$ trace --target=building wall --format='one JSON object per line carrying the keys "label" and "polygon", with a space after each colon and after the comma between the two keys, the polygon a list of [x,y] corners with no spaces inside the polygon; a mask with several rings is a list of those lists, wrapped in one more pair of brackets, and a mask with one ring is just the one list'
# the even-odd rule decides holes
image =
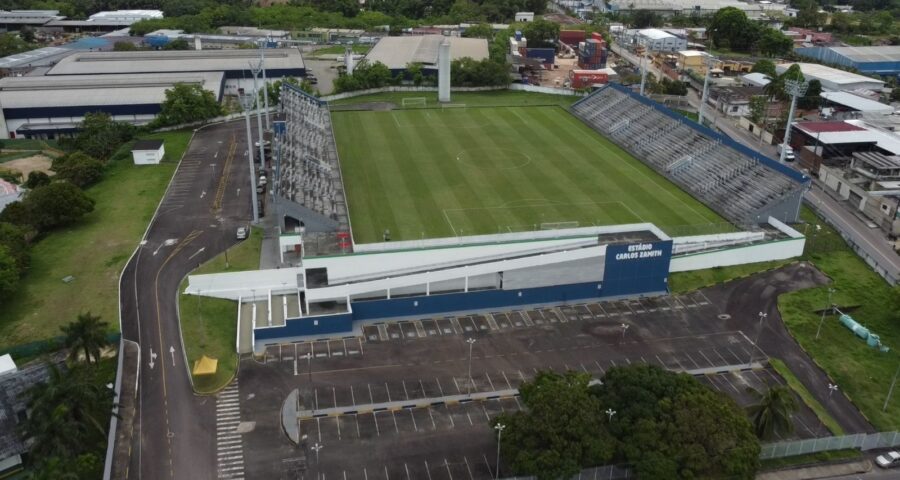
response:
{"label": "building wall", "polygon": [[738,265],[742,264],[776,260],[787,259],[802,255],[805,243],[805,238],[798,238],[762,243],[746,246],[727,248],[710,252],[680,255],[672,258],[670,272],[679,272]]}

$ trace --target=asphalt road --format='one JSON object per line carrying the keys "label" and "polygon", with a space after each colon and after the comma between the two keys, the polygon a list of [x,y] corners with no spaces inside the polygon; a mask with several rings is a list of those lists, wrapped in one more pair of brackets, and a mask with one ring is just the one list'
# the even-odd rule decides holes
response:
{"label": "asphalt road", "polygon": [[198,130],[180,164],[141,245],[123,272],[120,293],[123,337],[140,343],[141,353],[138,400],[130,462],[124,478],[153,479],[208,479],[216,476],[214,439],[215,423],[213,400],[193,394],[178,322],[177,301],[178,285],[187,273],[235,243],[235,230],[240,225],[246,225],[250,216],[249,169],[246,154],[246,135],[241,121],[209,126]]}

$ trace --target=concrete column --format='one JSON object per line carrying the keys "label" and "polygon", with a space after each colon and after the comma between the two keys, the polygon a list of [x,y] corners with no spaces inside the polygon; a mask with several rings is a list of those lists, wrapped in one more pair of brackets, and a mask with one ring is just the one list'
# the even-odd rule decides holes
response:
{"label": "concrete column", "polygon": [[451,99],[450,86],[451,79],[450,74],[451,65],[450,58],[450,44],[448,39],[444,38],[439,48],[438,63],[439,68],[438,73],[438,98],[439,102],[450,102]]}

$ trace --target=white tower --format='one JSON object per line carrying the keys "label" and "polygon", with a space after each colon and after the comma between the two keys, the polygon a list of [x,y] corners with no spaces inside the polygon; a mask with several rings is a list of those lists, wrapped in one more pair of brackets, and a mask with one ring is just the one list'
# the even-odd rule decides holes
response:
{"label": "white tower", "polygon": [[346,75],[352,75],[355,67],[352,46],[348,45],[345,50],[345,59]]}
{"label": "white tower", "polygon": [[450,76],[451,72],[450,51],[450,44],[448,39],[445,37],[439,47],[438,64],[438,102],[450,102],[451,98],[450,89]]}

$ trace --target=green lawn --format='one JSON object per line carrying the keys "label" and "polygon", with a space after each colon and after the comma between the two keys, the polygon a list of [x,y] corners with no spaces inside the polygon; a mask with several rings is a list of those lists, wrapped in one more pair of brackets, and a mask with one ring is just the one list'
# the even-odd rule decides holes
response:
{"label": "green lawn", "polygon": [[24,139],[6,139],[2,141],[2,148],[5,150],[33,150],[58,149],[58,143],[54,140]]}
{"label": "green lawn", "polygon": [[423,109],[388,112],[358,111],[333,113],[333,120],[348,198],[354,239],[360,243],[380,241],[384,230],[389,229],[394,240],[532,230],[544,223],[575,222],[580,226],[651,222],[663,228],[724,223],[721,217],[559,107],[504,107],[442,110]]}
{"label": "green lawn", "polygon": [[[102,181],[87,190],[88,195],[96,201],[95,210],[76,226],[52,232],[33,246],[31,253],[31,266],[22,281],[16,296],[0,308],[0,348],[58,336],[60,326],[74,320],[78,312],[89,311],[100,315],[113,329],[118,330],[118,282],[119,274],[144,232],[188,142],[192,132],[170,132],[146,137],[166,139],[166,160],[157,166],[135,166],[129,161],[119,161],[109,166]],[[62,279],[71,275],[75,279],[65,284]]]}
{"label": "green lawn", "polygon": [[812,395],[785,363],[781,360],[776,358],[770,358],[769,361],[773,368],[784,378],[788,385],[817,416],[822,423],[830,430],[833,435],[838,436],[846,434],[840,426],[840,425],[816,399]]}
{"label": "green lawn", "polygon": [[791,263],[795,259],[788,259],[739,265],[727,267],[722,267],[691,271],[672,273],[669,278],[670,293],[677,294],[691,291],[729,281],[734,279],[769,270]]}
{"label": "green lawn", "polygon": [[[484,92],[451,92],[451,104],[464,104],[468,106],[523,106],[556,105],[568,107],[581,97],[506,90],[497,90]],[[427,108],[441,108],[437,102],[437,92],[389,92],[355,97],[329,102],[332,105],[345,106],[373,102],[388,102],[393,103],[398,107],[402,107],[402,99],[407,98],[426,98]],[[413,108],[422,109],[418,106]]]}
{"label": "green lawn", "polygon": [[[238,362],[238,356],[236,352],[236,326],[237,302],[228,300],[186,295],[181,294],[179,298],[180,323],[190,366],[204,354],[218,359],[218,370],[214,376],[193,376],[195,390],[200,393],[209,393],[214,392],[228,384],[235,374]],[[226,265],[224,252],[190,273],[193,275],[258,269],[262,239],[262,230],[252,229],[249,239],[228,250],[228,264]],[[179,291],[183,292],[187,285],[187,278],[182,283]]]}
{"label": "green lawn", "polygon": [[833,300],[838,306],[860,306],[852,312],[853,318],[880,336],[883,343],[892,348],[891,352],[886,354],[869,347],[831,316],[827,316],[818,341],[815,336],[821,316],[817,311],[825,308],[828,300],[827,286],[784,294],[779,299],[779,308],[785,323],[799,343],[853,401],[880,432],[900,429],[900,391],[896,392],[886,412],[881,411],[892,378],[900,362],[900,357],[897,353],[900,348],[900,287],[892,288],[849,248],[838,234],[805,207],[801,215],[806,221],[823,226],[821,231],[809,228],[806,252],[803,258],[811,261],[833,280],[832,288],[836,289]]}
{"label": "green lawn", "polygon": [[802,466],[819,464],[827,462],[847,462],[862,459],[862,454],[860,450],[852,449],[846,449],[842,450],[835,450],[795,456],[773,459],[762,460],[760,467],[762,471],[786,469],[789,468],[797,468]]}

